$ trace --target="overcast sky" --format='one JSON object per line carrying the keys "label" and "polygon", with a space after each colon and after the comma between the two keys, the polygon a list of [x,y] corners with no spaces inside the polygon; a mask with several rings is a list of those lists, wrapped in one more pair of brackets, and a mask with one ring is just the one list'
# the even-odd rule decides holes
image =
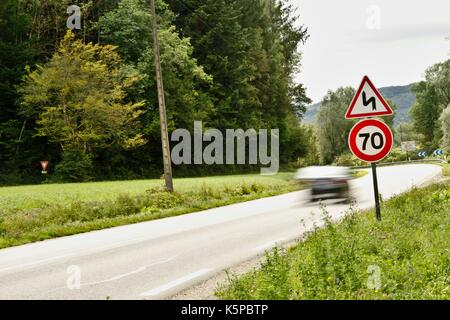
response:
{"label": "overcast sky", "polygon": [[301,72],[297,80],[305,84],[309,97],[315,102],[320,101],[330,88],[334,90],[341,86],[358,86],[363,76],[368,75],[377,87],[396,85],[405,85],[423,79],[425,69],[433,64],[450,58],[450,0],[291,0],[298,8],[302,23],[308,27],[310,38],[302,49],[303,55]]}

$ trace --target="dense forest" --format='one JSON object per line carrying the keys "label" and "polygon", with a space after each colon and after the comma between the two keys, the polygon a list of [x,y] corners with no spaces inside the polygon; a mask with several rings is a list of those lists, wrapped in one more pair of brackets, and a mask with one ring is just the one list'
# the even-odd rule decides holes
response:
{"label": "dense forest", "polygon": [[[79,0],[76,4],[68,0],[3,0],[0,4],[0,174],[0,185],[31,183],[148,178],[160,178],[163,172],[159,115],[149,0]],[[355,165],[360,163],[347,149],[347,135],[353,123],[335,115],[345,113],[355,92],[355,88],[342,88],[328,92],[321,102],[306,114],[306,121],[312,112],[317,114],[315,125],[306,124],[304,119],[310,100],[303,85],[293,80],[300,70],[302,45],[309,39],[308,31],[301,21],[301,12],[286,0],[156,0],[158,27],[168,120],[169,134],[179,127],[193,132],[194,121],[203,121],[203,131],[213,127],[223,132],[227,129],[280,129],[280,163],[282,167],[327,164]],[[383,119],[394,129],[397,148],[401,141],[416,140],[418,147],[430,152],[439,147],[450,153],[450,59],[427,68],[424,81],[404,88],[384,88],[383,94],[398,114],[395,123],[393,117]],[[174,167],[174,177],[251,172],[260,169],[251,165],[193,165]],[[72,11],[67,9],[74,4],[80,7],[80,26],[71,31],[66,24]],[[386,161],[406,160],[407,155],[396,150]],[[50,161],[49,174],[43,177],[40,164],[44,160]]]}
{"label": "dense forest", "polygon": [[[75,3],[68,0],[3,0],[0,4],[0,161],[0,184],[11,184],[42,182],[40,160],[50,160],[49,176],[50,181],[77,181],[132,178],[159,177],[162,173],[161,147],[149,0],[79,0]],[[299,13],[287,1],[269,0],[156,0],[169,130],[184,128],[192,130],[194,120],[203,121],[205,128],[280,129],[280,158],[282,165],[308,156],[309,145],[314,142],[311,128],[299,125],[309,100],[302,85],[292,81],[301,63],[300,47],[308,38],[307,28],[301,25]],[[175,167],[175,176],[255,170],[248,166],[196,167]],[[70,31],[67,27],[68,7],[74,4],[81,8],[81,28]]]}

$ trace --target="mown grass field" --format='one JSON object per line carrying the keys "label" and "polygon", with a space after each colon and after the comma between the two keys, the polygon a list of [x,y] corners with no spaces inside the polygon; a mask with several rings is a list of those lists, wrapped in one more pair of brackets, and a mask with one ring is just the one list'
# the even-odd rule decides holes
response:
{"label": "mown grass field", "polygon": [[277,249],[267,254],[266,261],[259,269],[239,277],[230,276],[229,283],[217,289],[216,295],[223,299],[423,299],[450,299],[450,182],[412,191],[396,197],[382,205],[383,222],[379,223],[375,221],[373,210],[360,213],[352,212],[338,224],[331,224],[324,210],[324,217],[327,222],[325,227],[311,232],[306,239],[287,251]]}
{"label": "mown grass field", "polygon": [[175,179],[174,184],[176,192],[172,195],[163,190],[164,180],[145,180],[89,183],[67,184],[50,184],[0,188],[0,248],[89,231],[173,216],[284,193],[297,190],[301,186],[291,181],[292,174],[287,172],[272,176],[263,176],[259,174],[196,178]]}
{"label": "mown grass field", "polygon": [[[38,208],[54,204],[63,203],[69,203],[75,201],[98,201],[111,200],[122,194],[127,194],[131,196],[135,196],[143,193],[147,190],[164,186],[164,180],[156,179],[150,180],[137,180],[105,182],[79,183],[55,184],[47,184],[26,186],[4,187],[0,187],[0,198],[1,208],[6,209],[23,209]],[[174,188],[179,192],[198,190],[206,186],[213,188],[227,186],[235,186],[244,183],[258,183],[270,186],[284,186],[291,179],[293,174],[288,172],[284,172],[273,176],[263,176],[258,174],[192,178],[174,179]]]}

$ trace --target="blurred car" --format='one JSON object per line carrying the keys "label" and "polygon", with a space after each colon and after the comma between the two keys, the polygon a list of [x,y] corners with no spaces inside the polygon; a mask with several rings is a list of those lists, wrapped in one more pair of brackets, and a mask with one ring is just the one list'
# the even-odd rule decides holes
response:
{"label": "blurred car", "polygon": [[350,194],[349,181],[351,177],[349,168],[345,167],[329,166],[313,166],[300,169],[296,172],[295,177],[296,180],[307,182],[309,185],[311,193],[311,201],[330,199],[343,199],[348,203],[350,200]]}

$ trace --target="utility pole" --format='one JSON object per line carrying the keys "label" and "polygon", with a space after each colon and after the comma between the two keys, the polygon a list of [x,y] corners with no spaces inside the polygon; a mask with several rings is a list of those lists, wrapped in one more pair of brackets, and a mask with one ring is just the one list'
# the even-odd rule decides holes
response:
{"label": "utility pole", "polygon": [[153,44],[155,60],[156,75],[159,107],[160,119],[161,134],[164,168],[165,183],[167,191],[172,192],[174,191],[173,184],[171,160],[169,139],[168,135],[167,118],[166,112],[164,90],[162,72],[161,68],[160,53],[157,30],[157,19],[155,5],[155,0],[150,0],[151,13],[152,17],[152,26]]}

